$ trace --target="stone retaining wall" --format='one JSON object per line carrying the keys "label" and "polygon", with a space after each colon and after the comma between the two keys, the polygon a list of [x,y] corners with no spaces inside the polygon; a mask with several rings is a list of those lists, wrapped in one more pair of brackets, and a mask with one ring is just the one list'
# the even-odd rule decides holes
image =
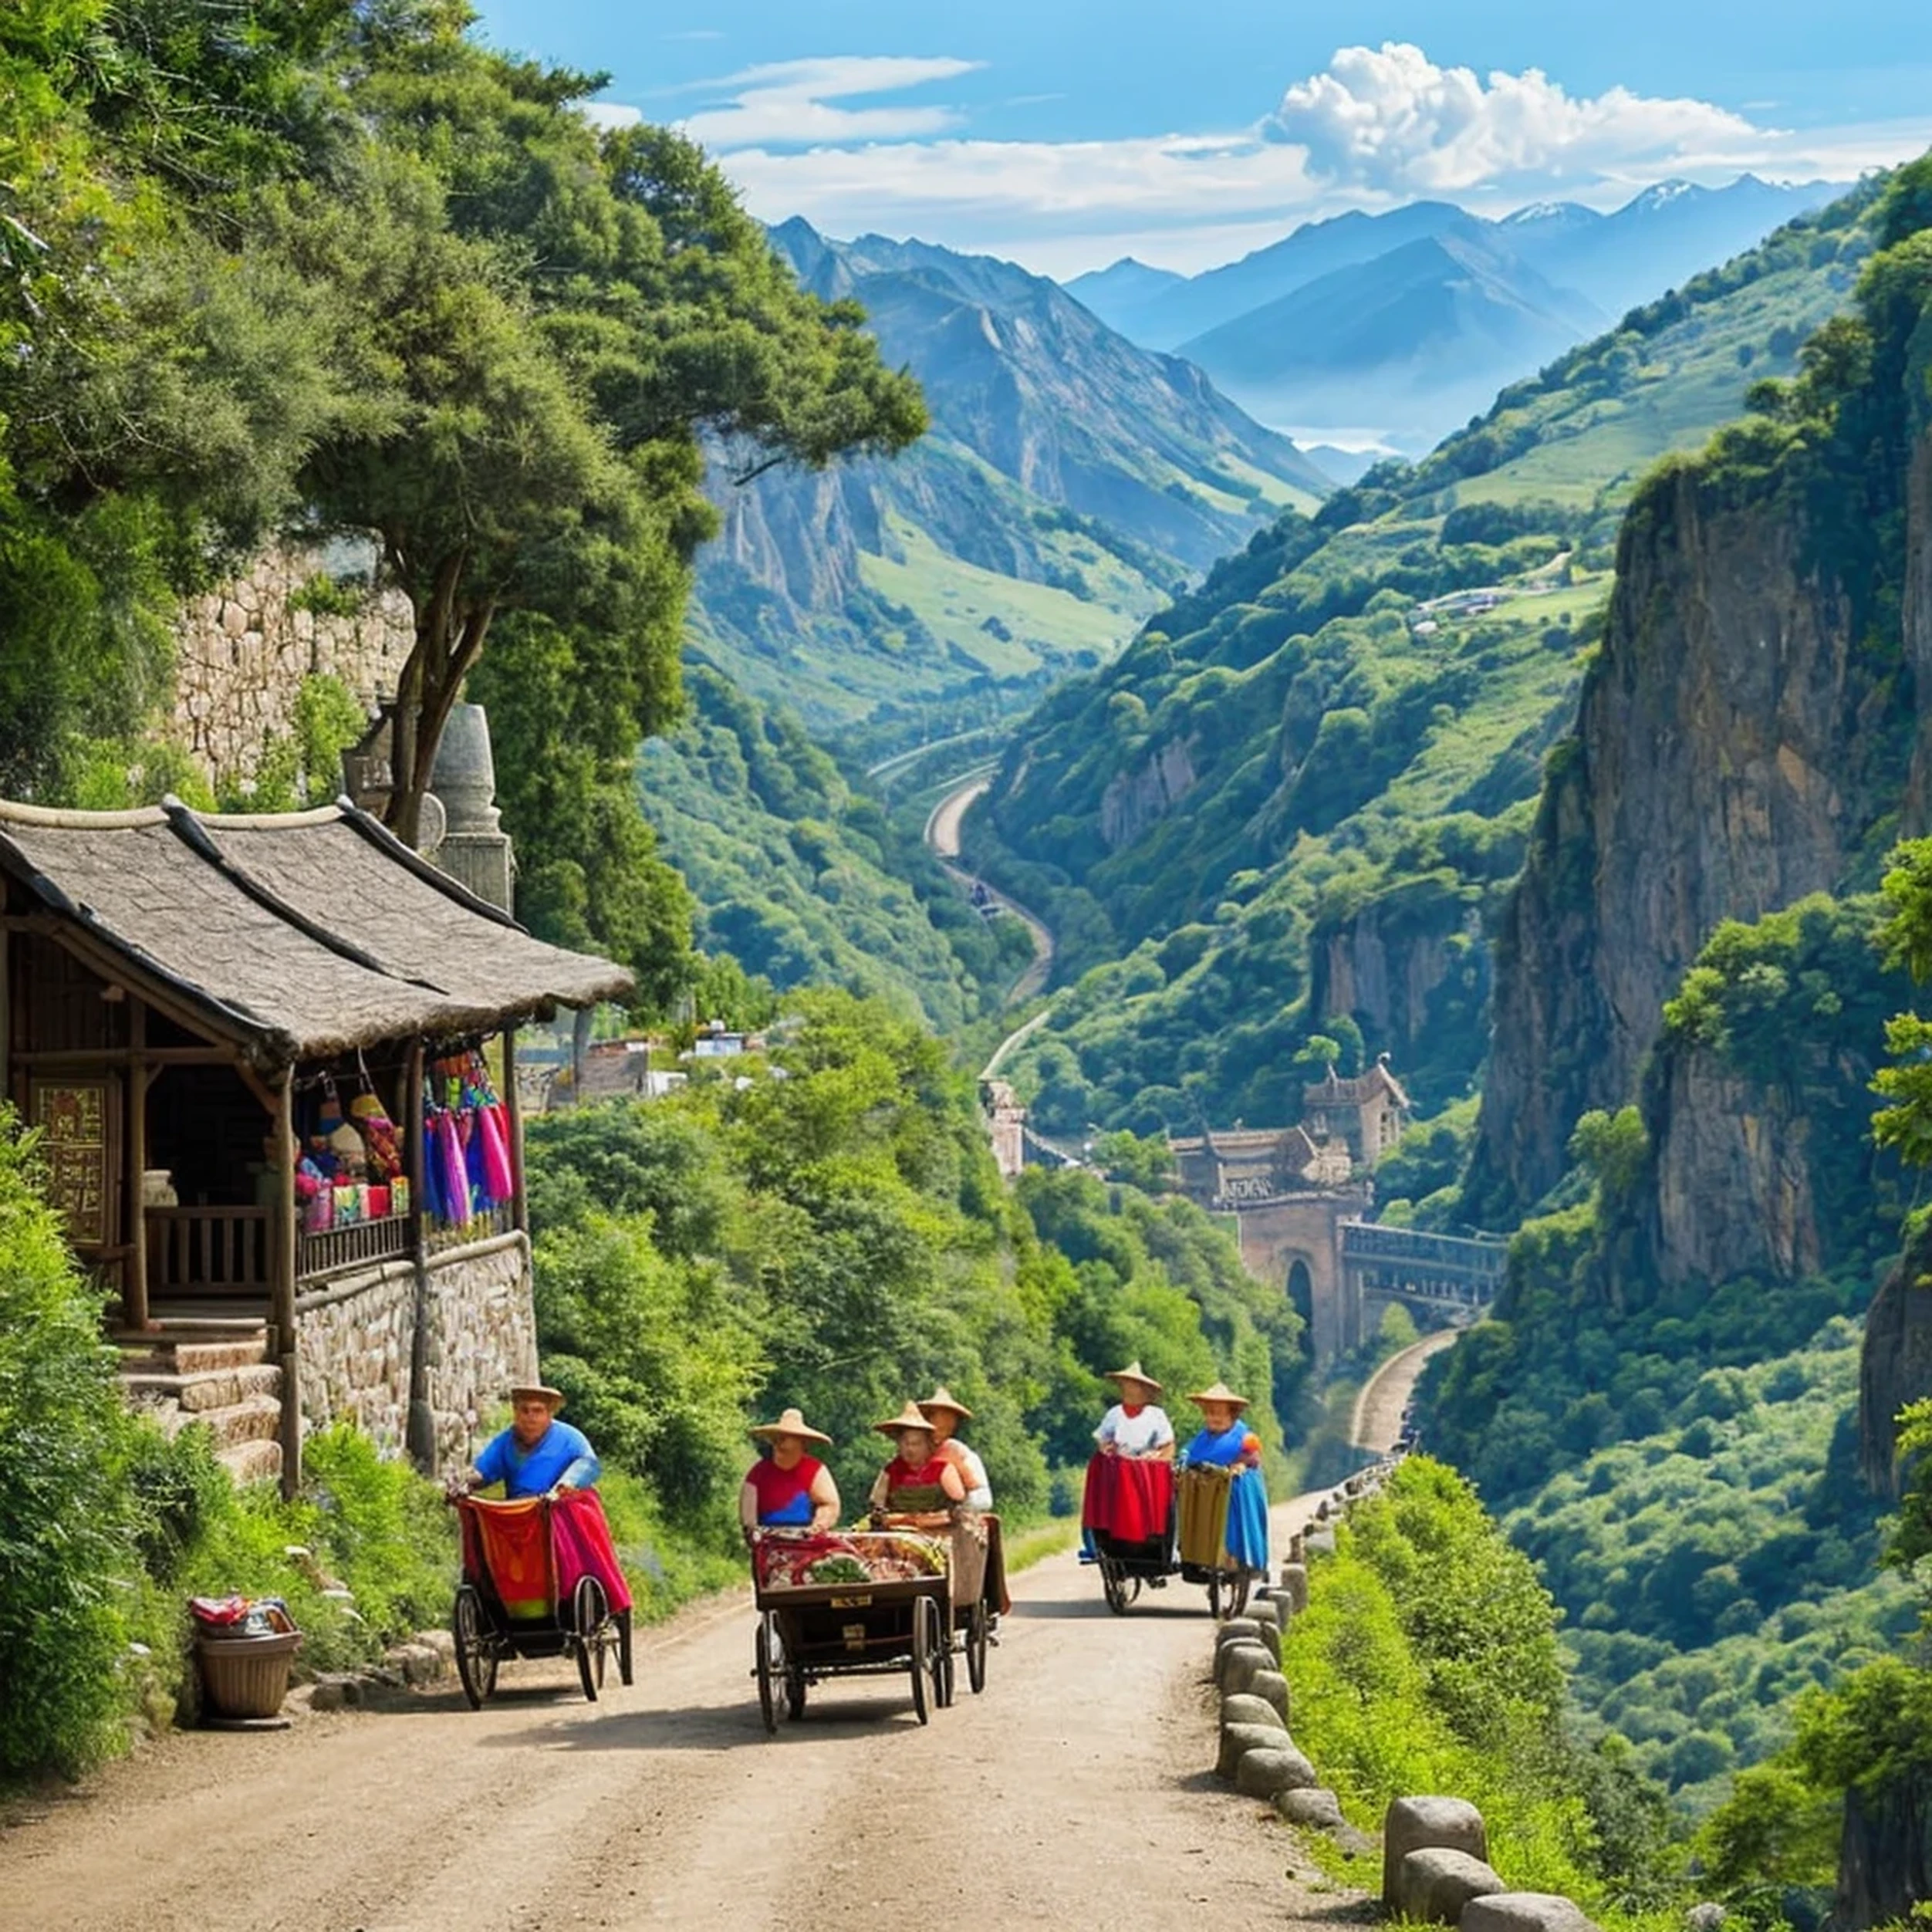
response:
{"label": "stone retaining wall", "polygon": [[381,701],[393,696],[398,674],[414,642],[411,607],[400,591],[366,589],[356,613],[343,616],[290,607],[290,599],[311,582],[323,579],[349,589],[370,583],[375,562],[373,545],[339,540],[320,545],[280,546],[265,552],[233,579],[184,604],[176,627],[176,688],[167,725],[167,736],[188,753],[213,784],[232,783],[253,777],[266,744],[289,734],[302,682],[310,675],[327,674],[341,678],[372,718]]}
{"label": "stone retaining wall", "polygon": [[[431,1258],[428,1266],[427,1400],[439,1468],[459,1465],[471,1458],[483,1430],[513,1383],[535,1377],[536,1351],[530,1250],[526,1235],[517,1232]],[[408,1262],[391,1262],[311,1292],[299,1300],[297,1310],[302,1408],[306,1431],[346,1417],[373,1440],[384,1455],[401,1455],[408,1446],[417,1300],[415,1269]]]}
{"label": "stone retaining wall", "polygon": [[536,1379],[537,1356],[532,1265],[528,1237],[519,1232],[431,1258],[427,1392],[434,1415],[439,1467],[468,1459],[494,1407],[503,1402],[512,1383]]}
{"label": "stone retaining wall", "polygon": [[415,1269],[407,1261],[388,1262],[299,1299],[296,1319],[301,1398],[305,1431],[313,1431],[345,1417],[373,1440],[384,1455],[400,1454],[406,1445],[416,1298]]}

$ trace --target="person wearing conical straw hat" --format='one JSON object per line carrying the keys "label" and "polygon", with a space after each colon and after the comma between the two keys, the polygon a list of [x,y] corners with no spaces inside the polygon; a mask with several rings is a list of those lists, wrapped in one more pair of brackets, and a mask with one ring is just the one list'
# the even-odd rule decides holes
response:
{"label": "person wearing conical straw hat", "polygon": [[830,1471],[809,1451],[809,1445],[829,1445],[832,1438],[807,1424],[799,1408],[786,1407],[776,1422],[755,1426],[748,1433],[770,1448],[748,1471],[739,1495],[739,1516],[747,1538],[758,1528],[794,1527],[824,1532],[836,1525],[842,1508],[839,1491]]}
{"label": "person wearing conical straw hat", "polygon": [[876,1431],[892,1438],[897,1453],[883,1467],[871,1489],[870,1501],[875,1526],[930,1530],[947,1527],[951,1522],[953,1506],[964,1502],[965,1486],[958,1468],[937,1454],[936,1438],[931,1422],[909,1399],[898,1415],[872,1425]]}
{"label": "person wearing conical straw hat", "polygon": [[959,1423],[971,1420],[971,1411],[959,1402],[942,1383],[916,1406],[931,1425],[935,1441],[935,1453],[958,1468],[965,1489],[964,1500],[970,1508],[989,1511],[992,1507],[991,1491],[984,1463],[974,1451],[956,1437]]}
{"label": "person wearing conical straw hat", "polygon": [[1116,1383],[1120,1400],[1108,1410],[1093,1434],[1103,1454],[1172,1461],[1175,1454],[1174,1434],[1170,1419],[1155,1399],[1162,1393],[1162,1385],[1143,1369],[1137,1356],[1125,1369],[1106,1372],[1104,1378]]}
{"label": "person wearing conical straw hat", "polygon": [[1210,1388],[1190,1393],[1187,1399],[1202,1411],[1203,1427],[1186,1446],[1180,1459],[1184,1464],[1212,1464],[1221,1466],[1258,1467],[1262,1448],[1258,1438],[1247,1429],[1241,1414],[1249,1405],[1248,1399],[1228,1389],[1224,1382],[1217,1380]]}
{"label": "person wearing conical straw hat", "polygon": [[1187,1399],[1201,1410],[1204,1425],[1187,1445],[1180,1458],[1184,1466],[1210,1465],[1230,1468],[1235,1473],[1230,1488],[1224,1535],[1226,1552],[1243,1568],[1257,1572],[1266,1571],[1268,1562],[1268,1505],[1262,1464],[1262,1444],[1242,1419],[1249,1401],[1218,1380],[1208,1388],[1191,1393]]}
{"label": "person wearing conical straw hat", "polygon": [[529,1381],[510,1390],[512,1422],[486,1445],[471,1468],[452,1477],[447,1487],[452,1495],[501,1481],[508,1500],[544,1497],[553,1500],[573,1490],[594,1488],[601,1473],[600,1459],[583,1432],[557,1418],[566,1400],[563,1391],[545,1383]]}

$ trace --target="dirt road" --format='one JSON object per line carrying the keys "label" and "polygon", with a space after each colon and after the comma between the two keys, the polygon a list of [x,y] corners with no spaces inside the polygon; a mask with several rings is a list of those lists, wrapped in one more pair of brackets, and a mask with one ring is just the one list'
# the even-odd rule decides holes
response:
{"label": "dirt road", "polygon": [[[930,813],[924,831],[925,842],[957,881],[968,887],[977,881],[958,866],[961,823],[969,806],[991,788],[991,777],[988,775],[971,779],[941,800]],[[1054,958],[1054,940],[1048,927],[1034,914],[1005,895],[988,888],[991,900],[1022,921],[1030,934],[1035,956],[1008,993],[1008,1005],[1020,1005],[1042,991],[1051,972]]]}
{"label": "dirt road", "polygon": [[1451,1329],[1432,1332],[1383,1363],[1363,1387],[1356,1400],[1352,1415],[1351,1441],[1356,1447],[1379,1452],[1393,1448],[1401,1431],[1401,1414],[1429,1358],[1457,1342],[1461,1331]]}
{"label": "dirt road", "polygon": [[[1305,1890],[1287,1874],[1311,1870],[1292,1832],[1211,1779],[1214,1725],[1204,1674],[1212,1645],[1202,1591],[1175,1582],[1120,1619],[1105,1613],[1096,1578],[1067,1555],[1019,1576],[986,1688],[918,1726],[898,1677],[822,1684],[804,1719],[767,1739],[748,1675],[752,1621],[748,1598],[711,1602],[640,1642],[637,1685],[587,1707],[565,1672],[543,1664],[506,1664],[498,1701],[473,1714],[454,1688],[400,1700],[392,1710],[309,1715],[283,1734],[177,1735],[67,1797],[37,1803],[0,1837],[0,1888],[6,1922],[49,1932],[531,1932],[564,1927],[719,1927],[744,1932],[872,1932],[898,1924],[1089,1927],[1126,1913],[1137,1932],[1198,1932],[1204,1924],[1330,1925],[1356,1914],[1333,1890]],[[1292,1505],[1276,1515],[1279,1536],[1305,1515]]]}

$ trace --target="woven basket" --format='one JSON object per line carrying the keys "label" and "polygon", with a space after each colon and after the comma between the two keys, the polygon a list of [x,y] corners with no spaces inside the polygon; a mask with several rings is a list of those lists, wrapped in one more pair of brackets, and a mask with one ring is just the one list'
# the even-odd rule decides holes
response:
{"label": "woven basket", "polygon": [[211,1714],[228,1718],[267,1718],[277,1715],[287,1694],[292,1657],[302,1640],[299,1632],[198,1638],[195,1650],[205,1704]]}

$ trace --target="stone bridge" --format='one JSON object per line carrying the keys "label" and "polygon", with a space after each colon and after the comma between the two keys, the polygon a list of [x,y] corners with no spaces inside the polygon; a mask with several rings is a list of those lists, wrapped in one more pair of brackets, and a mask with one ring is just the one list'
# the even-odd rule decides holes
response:
{"label": "stone bridge", "polygon": [[1351,1184],[1287,1191],[1259,1198],[1219,1199],[1201,1204],[1214,1211],[1234,1214],[1244,1264],[1258,1279],[1282,1285],[1294,1302],[1308,1310],[1312,1350],[1318,1369],[1325,1367],[1368,1339],[1383,1309],[1396,1300],[1430,1312],[1437,1325],[1467,1323],[1486,1307],[1501,1281],[1508,1245],[1499,1238],[1465,1238],[1380,1225],[1368,1220],[1371,1192],[1366,1184]]}

